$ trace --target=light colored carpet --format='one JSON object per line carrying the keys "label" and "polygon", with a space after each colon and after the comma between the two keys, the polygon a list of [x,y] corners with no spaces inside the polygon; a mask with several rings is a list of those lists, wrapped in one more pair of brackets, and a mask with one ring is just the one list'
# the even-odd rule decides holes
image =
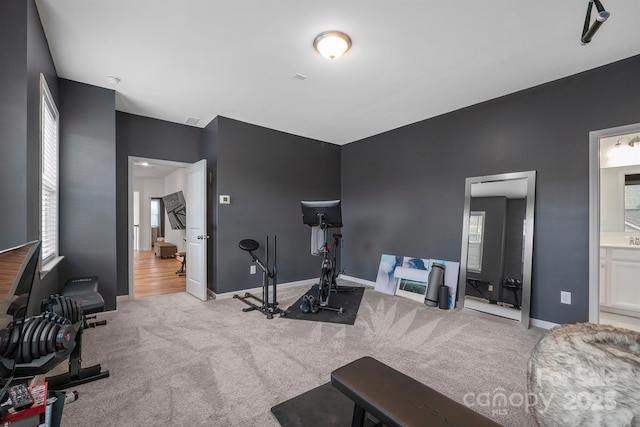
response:
{"label": "light colored carpet", "polygon": [[[162,425],[185,426],[279,426],[269,408],[329,381],[331,371],[362,356],[371,356],[424,383],[457,401],[475,404],[474,409],[507,426],[529,426],[536,425],[519,398],[525,396],[527,363],[531,350],[545,332],[536,328],[525,330],[518,324],[476,315],[467,311],[447,311],[426,307],[412,301],[379,293],[367,288],[354,326],[274,317],[271,321],[258,312],[242,313],[244,304],[234,299],[200,301],[185,293],[145,298],[118,303],[118,315],[105,326],[87,330],[84,335],[83,366],[99,363],[112,374],[110,378],[78,386],[79,399],[65,406],[62,426],[149,426]],[[307,286],[279,288],[279,304],[285,309],[307,290]],[[504,406],[494,397],[503,394],[512,402]]]}

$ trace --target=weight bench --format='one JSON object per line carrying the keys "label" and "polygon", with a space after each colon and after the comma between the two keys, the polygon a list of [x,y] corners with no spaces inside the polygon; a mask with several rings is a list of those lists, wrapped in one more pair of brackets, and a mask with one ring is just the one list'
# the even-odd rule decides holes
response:
{"label": "weight bench", "polygon": [[66,282],[61,293],[62,296],[66,296],[81,304],[85,316],[104,311],[104,299],[98,292],[98,288],[99,278],[96,276],[90,276],[88,277],[71,279]]}
{"label": "weight bench", "polygon": [[331,384],[355,403],[351,427],[364,427],[366,413],[370,414],[386,426],[391,427],[432,426],[487,427],[501,426],[499,424],[474,411],[468,407],[453,400],[408,376],[370,357],[363,357],[333,371],[331,375]]}
{"label": "weight bench", "polygon": [[98,292],[98,284],[99,280],[97,276],[91,276],[89,277],[71,279],[66,282],[61,293],[61,295],[77,302],[82,306],[82,319],[80,319],[81,325],[76,336],[76,344],[69,358],[69,371],[65,373],[45,378],[49,385],[49,390],[60,390],[93,381],[109,377],[109,371],[102,371],[100,363],[83,369],[81,365],[82,359],[82,338],[83,330],[87,327],[106,324],[106,319],[100,322],[88,323],[89,315],[94,319],[96,313],[104,311],[104,299]]}

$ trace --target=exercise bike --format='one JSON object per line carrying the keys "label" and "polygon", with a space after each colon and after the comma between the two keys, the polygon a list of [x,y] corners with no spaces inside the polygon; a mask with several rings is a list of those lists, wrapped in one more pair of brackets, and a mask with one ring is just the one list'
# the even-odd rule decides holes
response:
{"label": "exercise bike", "polygon": [[[239,248],[249,253],[253,260],[263,271],[262,298],[257,297],[248,292],[241,296],[234,294],[232,298],[238,299],[250,307],[243,308],[243,312],[247,312],[256,310],[266,315],[267,319],[272,319],[275,314],[279,314],[283,318],[286,314],[285,310],[279,308],[277,300],[277,279],[276,256],[276,238],[274,235],[274,244],[273,248],[274,254],[273,268],[269,268],[269,240],[266,236],[265,245],[265,264],[253,253],[260,247],[258,242],[252,239],[244,239],[239,242]],[[269,293],[269,283],[272,282],[272,299],[270,302]],[[248,300],[252,299],[260,303],[260,305],[254,303]]]}
{"label": "exercise bike", "polygon": [[312,227],[312,255],[323,255],[317,298],[310,296],[303,300],[301,307],[302,311],[306,311],[308,305],[311,312],[315,313],[321,309],[335,311],[339,313],[344,313],[343,307],[333,307],[329,305],[331,292],[354,292],[352,287],[338,287],[337,282],[337,277],[339,273],[337,263],[337,252],[342,234],[332,234],[334,244],[329,243],[330,229],[342,227],[341,210],[340,200],[314,202],[306,201],[301,202],[303,217],[303,223]]}

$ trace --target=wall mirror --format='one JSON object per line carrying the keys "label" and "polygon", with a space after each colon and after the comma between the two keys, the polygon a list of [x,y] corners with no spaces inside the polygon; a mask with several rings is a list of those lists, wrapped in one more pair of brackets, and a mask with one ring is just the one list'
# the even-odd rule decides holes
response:
{"label": "wall mirror", "polygon": [[459,292],[459,302],[462,307],[520,321],[525,328],[529,328],[534,219],[536,171],[527,171],[466,178],[465,195]]}

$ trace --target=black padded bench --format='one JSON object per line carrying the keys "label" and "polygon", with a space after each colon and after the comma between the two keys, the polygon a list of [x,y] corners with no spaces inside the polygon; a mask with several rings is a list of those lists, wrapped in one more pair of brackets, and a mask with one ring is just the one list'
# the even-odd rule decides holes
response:
{"label": "black padded bench", "polygon": [[466,427],[500,426],[501,425],[474,411],[468,407],[453,400],[408,376],[370,357],[363,357],[333,371],[331,375],[331,384],[354,402],[352,426],[363,427],[365,420],[365,414],[369,413],[385,425],[391,427],[431,426]]}
{"label": "black padded bench", "polygon": [[62,296],[66,296],[81,304],[85,315],[93,314],[104,311],[104,307],[105,305],[103,297],[98,292],[99,277],[95,276],[91,276],[87,277],[71,279],[66,282],[61,293]]}

